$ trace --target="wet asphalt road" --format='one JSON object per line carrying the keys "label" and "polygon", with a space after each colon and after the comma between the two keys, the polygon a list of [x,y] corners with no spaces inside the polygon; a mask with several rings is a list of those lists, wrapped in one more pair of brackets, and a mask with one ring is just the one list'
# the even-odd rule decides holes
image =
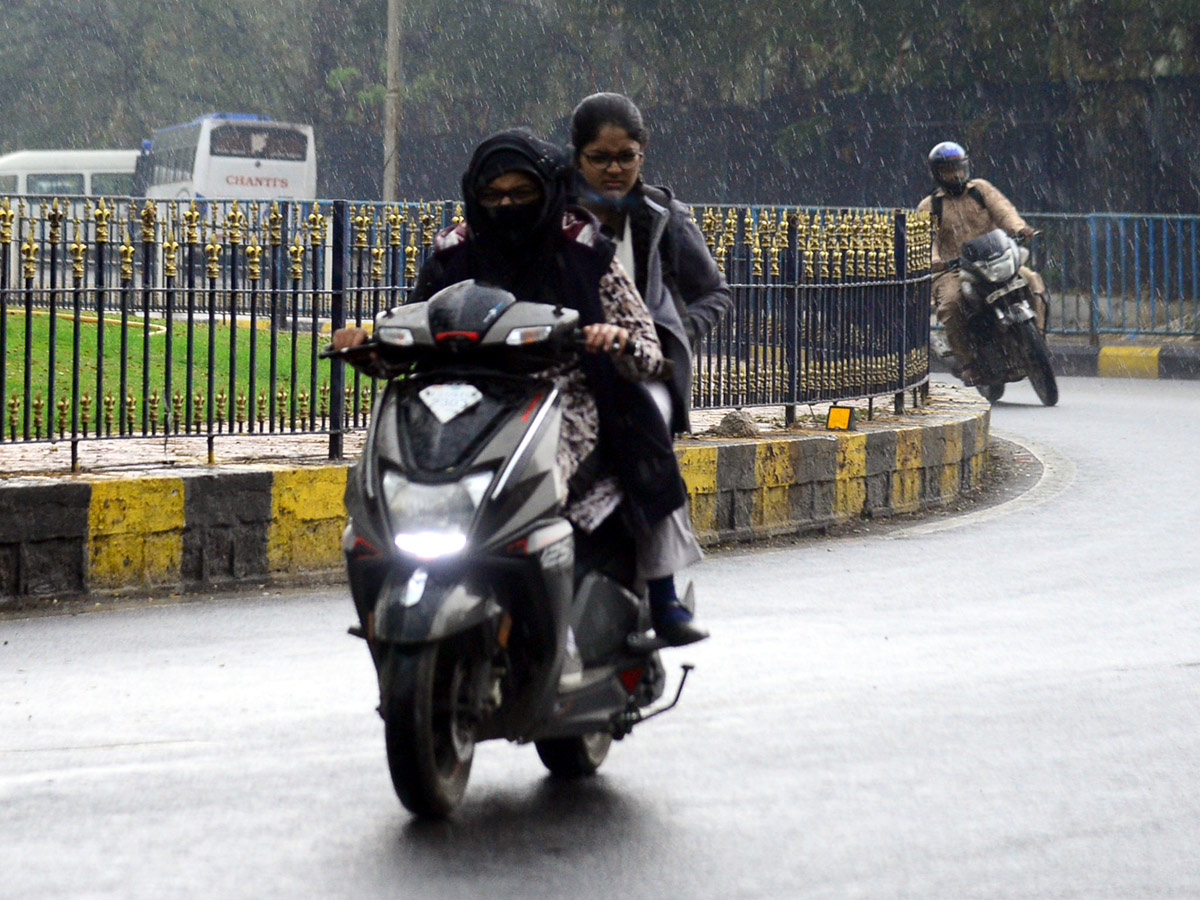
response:
{"label": "wet asphalt road", "polygon": [[993,410],[993,432],[1021,442],[1046,464],[1041,482],[1010,502],[954,516],[867,527],[835,537],[714,555],[694,571],[704,616],[716,635],[703,645],[667,653],[668,667],[687,660],[698,666],[680,707],[616,745],[598,777],[574,784],[550,781],[531,747],[481,745],[465,804],[449,824],[415,825],[396,802],[387,777],[371,667],[362,644],[344,634],[351,610],[340,589],[228,595],[210,601],[76,615],[0,620],[0,898],[692,898],[889,898],[985,900],[1200,897],[1200,470],[1200,384],[1064,379],[1060,408],[1042,409],[1024,385]]}

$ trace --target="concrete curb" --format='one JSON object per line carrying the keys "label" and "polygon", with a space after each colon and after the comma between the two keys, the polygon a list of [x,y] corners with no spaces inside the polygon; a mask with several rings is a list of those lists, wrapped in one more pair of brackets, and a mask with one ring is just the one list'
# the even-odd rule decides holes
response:
{"label": "concrete curb", "polygon": [[[226,466],[119,476],[91,475],[13,479],[0,486],[0,610],[89,594],[171,593],[245,582],[289,581],[341,570],[340,539],[345,520],[342,498],[348,463],[308,466]],[[861,431],[836,433],[813,431],[742,440],[689,439],[676,444],[697,534],[704,545],[807,532],[864,517],[886,516],[934,507],[982,487],[987,461],[989,410],[983,398],[950,389],[951,401],[940,400],[895,421],[863,422]]]}
{"label": "concrete curb", "polygon": [[[1190,380],[1200,379],[1200,348],[1185,344],[1166,344],[1155,346],[1110,345],[1098,347],[1056,340],[1050,335],[1048,342],[1056,374],[1064,376],[1102,377]],[[930,367],[932,371],[949,372],[948,368],[936,354],[930,354]]]}

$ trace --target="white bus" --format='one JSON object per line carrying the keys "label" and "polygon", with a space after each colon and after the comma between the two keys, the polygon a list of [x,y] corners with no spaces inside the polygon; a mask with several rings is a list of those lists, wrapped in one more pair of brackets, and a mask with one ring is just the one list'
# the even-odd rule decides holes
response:
{"label": "white bus", "polygon": [[277,122],[263,116],[233,113],[212,113],[188,122],[154,131],[145,165],[145,195],[150,198],[241,199],[316,199],[316,160],[312,126]]}
{"label": "white bus", "polygon": [[64,196],[130,196],[133,191],[134,173],[139,154],[138,150],[26,150],[0,156],[0,195],[18,194]]}

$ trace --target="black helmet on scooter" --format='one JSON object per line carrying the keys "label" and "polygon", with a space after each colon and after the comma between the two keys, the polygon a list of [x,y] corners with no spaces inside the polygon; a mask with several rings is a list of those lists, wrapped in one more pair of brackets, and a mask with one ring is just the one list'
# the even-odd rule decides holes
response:
{"label": "black helmet on scooter", "polygon": [[959,196],[965,191],[970,175],[968,154],[962,146],[954,142],[946,141],[934,146],[928,156],[931,174],[936,184],[953,196]]}

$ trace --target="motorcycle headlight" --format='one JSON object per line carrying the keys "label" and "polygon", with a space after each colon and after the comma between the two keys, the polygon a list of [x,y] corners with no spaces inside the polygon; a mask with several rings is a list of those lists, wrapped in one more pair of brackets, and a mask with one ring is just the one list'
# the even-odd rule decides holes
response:
{"label": "motorcycle headlight", "polygon": [[495,474],[489,471],[473,473],[456,482],[445,484],[423,484],[411,482],[396,470],[389,469],[383,474],[382,491],[397,549],[423,559],[432,559],[457,553],[464,549],[471,521]]}
{"label": "motorcycle headlight", "polygon": [[1007,281],[1014,275],[1017,269],[1017,258],[1010,248],[1000,256],[980,264],[980,270],[988,282],[995,284]]}

